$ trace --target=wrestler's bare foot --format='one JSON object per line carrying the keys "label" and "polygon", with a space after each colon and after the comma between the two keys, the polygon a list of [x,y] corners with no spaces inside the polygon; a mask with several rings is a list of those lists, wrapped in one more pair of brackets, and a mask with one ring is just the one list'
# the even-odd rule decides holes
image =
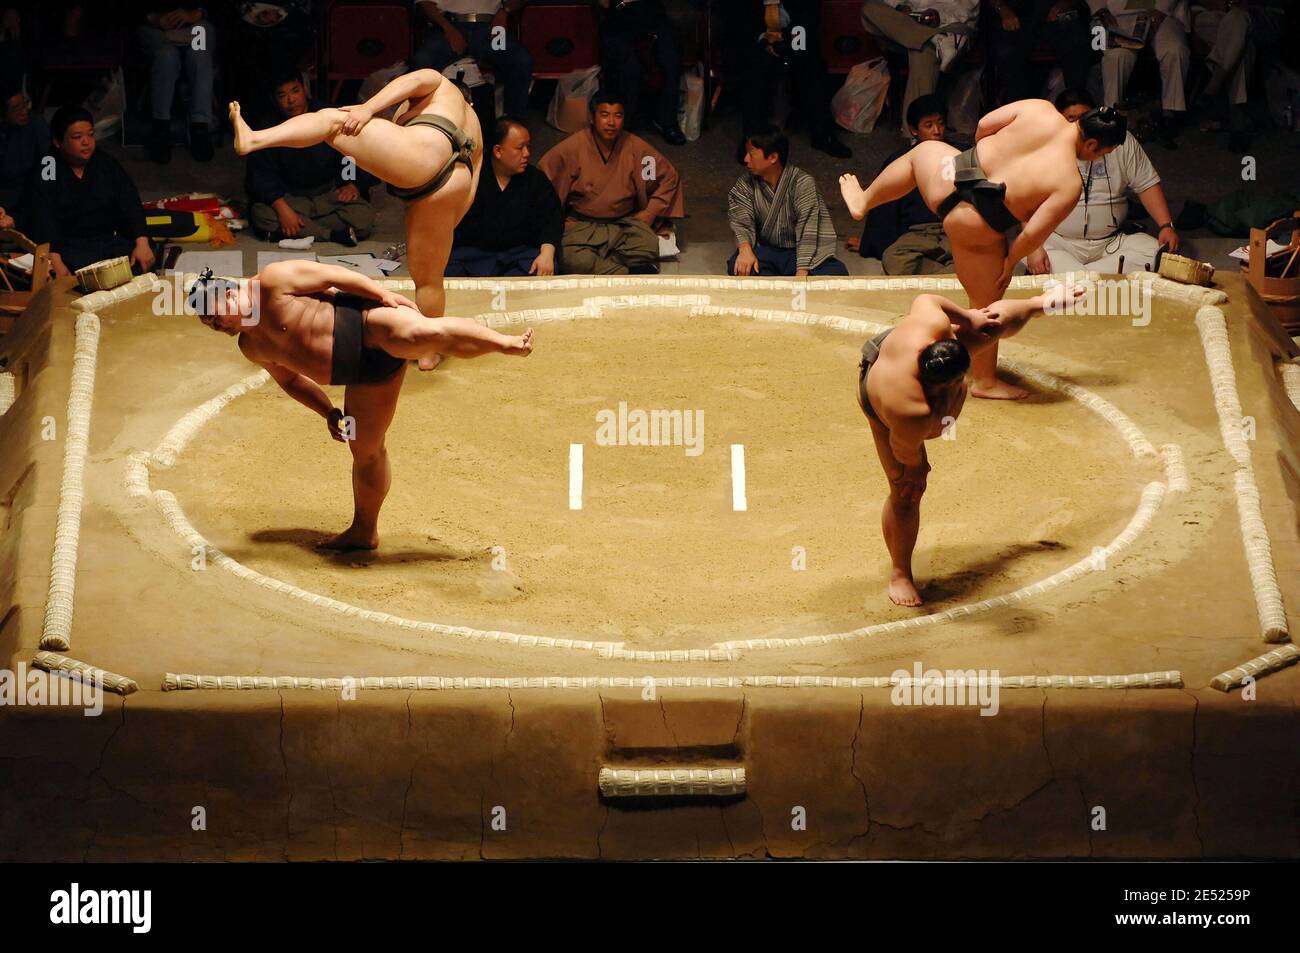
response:
{"label": "wrestler's bare foot", "polygon": [[503,353],[516,356],[526,356],[531,353],[532,347],[532,341],[534,333],[533,329],[529,328],[522,336],[512,338],[512,343],[508,345],[503,349]]}
{"label": "wrestler's bare foot", "polygon": [[862,220],[868,211],[865,191],[861,186],[856,176],[850,173],[844,173],[839,180],[842,197],[853,219]]}
{"label": "wrestler's bare foot", "polygon": [[419,358],[416,363],[420,371],[430,371],[435,369],[440,365],[443,360],[443,355],[438,354]]}
{"label": "wrestler's bare foot", "polygon": [[916,607],[922,605],[922,599],[912,579],[900,573],[896,573],[889,583],[888,594],[892,602],[898,605],[908,607]]}
{"label": "wrestler's bare foot", "polygon": [[969,393],[973,396],[978,398],[1004,400],[1017,400],[1026,398],[1029,394],[1028,390],[995,379],[991,382],[972,382]]}
{"label": "wrestler's bare foot", "polygon": [[238,101],[232,101],[229,105],[229,116],[234,134],[234,148],[238,155],[245,155],[254,150],[253,131],[242,118],[240,107]]}
{"label": "wrestler's bare foot", "polygon": [[316,545],[321,549],[337,551],[356,550],[373,550],[377,548],[379,540],[376,529],[366,532],[351,525],[347,530],[327,540],[322,541]]}

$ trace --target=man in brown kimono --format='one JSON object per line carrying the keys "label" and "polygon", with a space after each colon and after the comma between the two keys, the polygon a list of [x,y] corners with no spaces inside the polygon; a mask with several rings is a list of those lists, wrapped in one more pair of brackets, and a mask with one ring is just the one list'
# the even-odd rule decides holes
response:
{"label": "man in brown kimono", "polygon": [[537,167],[549,178],[565,210],[565,227],[561,248],[562,273],[601,274],[656,273],[659,250],[658,230],[667,220],[684,217],[684,195],[677,171],[666,157],[641,138],[624,130],[624,106],[617,95],[601,91],[592,98],[590,127],[568,137],[544,154]]}

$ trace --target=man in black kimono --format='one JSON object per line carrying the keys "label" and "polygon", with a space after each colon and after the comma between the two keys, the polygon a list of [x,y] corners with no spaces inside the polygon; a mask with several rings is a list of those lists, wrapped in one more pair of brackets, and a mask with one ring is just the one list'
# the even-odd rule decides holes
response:
{"label": "man in black kimono", "polygon": [[81,107],[64,107],[55,114],[51,123],[54,163],[42,162],[31,179],[25,194],[23,219],[29,235],[35,242],[50,242],[52,266],[58,276],[66,276],[93,262],[126,255],[141,272],[153,269],[155,257],[145,233],[145,215],[136,186],[118,162],[109,155],[97,151],[92,115]]}
{"label": "man in black kimono", "polygon": [[563,212],[557,195],[547,176],[529,164],[531,137],[526,126],[505,117],[497,121],[492,132],[491,170],[484,168],[470,209],[455,230],[452,253],[445,273],[449,277],[549,276],[555,274],[555,256],[563,235]]}

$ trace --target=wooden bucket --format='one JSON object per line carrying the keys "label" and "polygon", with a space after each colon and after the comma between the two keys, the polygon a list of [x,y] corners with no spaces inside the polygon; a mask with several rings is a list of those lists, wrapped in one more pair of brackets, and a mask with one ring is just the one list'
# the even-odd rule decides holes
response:
{"label": "wooden bucket", "polygon": [[[1244,275],[1290,334],[1300,333],[1300,210],[1293,217],[1276,221],[1265,229],[1251,229],[1248,261],[1243,267]],[[1271,256],[1267,254],[1268,239],[1289,232],[1289,243],[1284,249]]]}

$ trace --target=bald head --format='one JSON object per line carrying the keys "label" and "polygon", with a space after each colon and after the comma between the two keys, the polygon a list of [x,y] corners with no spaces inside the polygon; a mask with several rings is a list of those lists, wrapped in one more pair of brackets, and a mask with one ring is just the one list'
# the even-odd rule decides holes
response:
{"label": "bald head", "polygon": [[501,117],[493,127],[492,142],[492,162],[494,171],[498,177],[509,178],[522,172],[528,167],[531,145],[531,138],[528,128],[523,124],[507,117]]}

